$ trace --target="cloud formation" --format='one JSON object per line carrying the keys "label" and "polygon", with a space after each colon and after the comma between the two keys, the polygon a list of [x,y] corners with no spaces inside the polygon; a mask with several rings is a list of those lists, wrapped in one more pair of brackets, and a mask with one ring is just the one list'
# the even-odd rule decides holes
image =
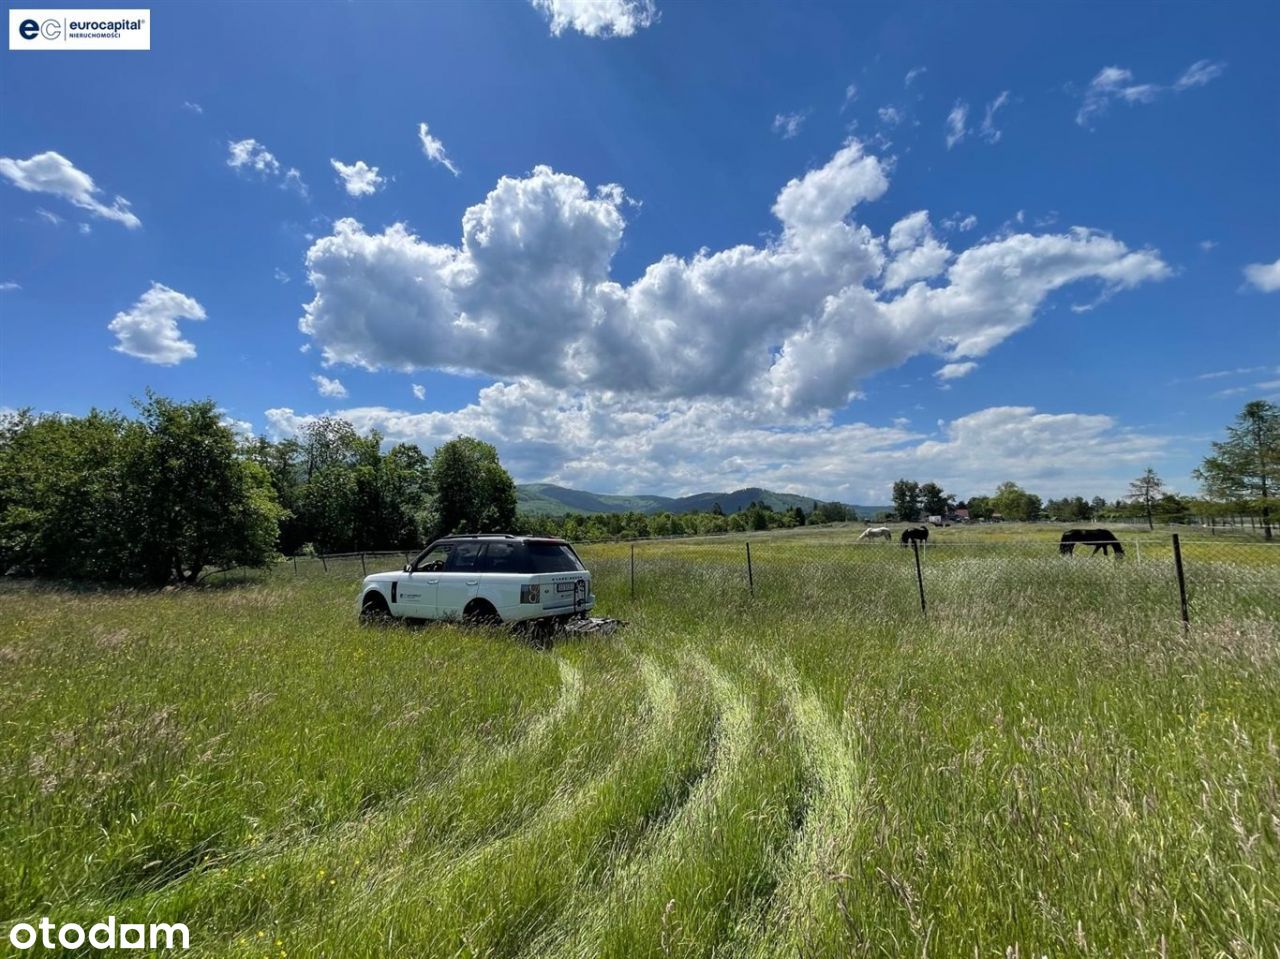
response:
{"label": "cloud formation", "polygon": [[969,361],[958,363],[948,363],[935,372],[934,376],[943,382],[961,378],[974,371],[978,366],[977,362]]}
{"label": "cloud formation", "polygon": [[[109,204],[103,202],[102,193],[88,174],[78,169],[65,157],[54,151],[48,151],[23,160],[0,156],[0,174],[25,192],[45,193],[61,197],[75,206],[101,218],[118,221],[131,230],[142,226],[139,218],[129,210],[130,202],[119,195]],[[47,214],[51,221],[58,219],[54,214]]]}
{"label": "cloud formation", "polygon": [[350,165],[331,158],[330,163],[338,175],[346,191],[350,196],[357,197],[376,193],[385,183],[385,179],[380,176],[377,167],[370,167],[363,161],[359,160]]}
{"label": "cloud formation", "polygon": [[[377,428],[391,442],[410,441],[429,449],[461,433],[494,443],[518,482],[549,481],[573,487],[676,495],[754,485],[829,499],[868,504],[889,502],[889,476],[930,477],[964,496],[993,492],[997,482],[1010,478],[1045,496],[1099,492],[1119,496],[1134,469],[1159,460],[1167,440],[1124,430],[1110,416],[1044,412],[1027,407],[994,407],[976,411],[920,432],[903,419],[884,427],[819,419],[778,429],[754,418],[733,402],[701,400],[677,405],[625,398],[614,394],[556,390],[526,379],[483,388],[476,402],[456,411],[418,413],[382,407],[331,409],[363,431]],[[266,410],[268,432],[291,436],[314,417],[286,408]]]}
{"label": "cloud formation", "polygon": [[432,162],[443,166],[456,177],[460,176],[460,171],[450,159],[441,140],[430,134],[428,124],[420,121],[418,128],[418,136],[423,152]]}
{"label": "cloud formation", "polygon": [[178,327],[178,320],[202,321],[207,318],[204,308],[193,298],[154,281],[151,286],[128,311],[118,312],[107,328],[118,338],[113,350],[159,365],[171,366],[197,356],[195,345],[183,338]]}
{"label": "cloud formation", "polygon": [[925,210],[899,221],[886,240],[851,219],[857,205],[878,199],[889,187],[885,165],[851,140],[824,164],[785,184],[772,207],[779,231],[770,242],[658,259],[628,286],[612,279],[609,268],[625,229],[623,189],[611,183],[592,190],[579,178],[540,165],[525,177],[503,177],[485,199],[465,212],[458,246],[426,243],[400,223],[373,234],[352,218],[341,220],[307,252],[309,280],[316,292],[299,324],[321,349],[326,362],[406,371],[429,368],[535,380],[554,388],[605,391],[655,399],[744,398],[779,422],[845,406],[864,378],[921,354],[937,354],[949,362],[979,358],[1030,322],[1049,294],[1070,282],[1091,281],[1108,293],[1167,277],[1170,270],[1154,250],[1134,250],[1105,233],[1078,227],[1058,234],[1009,233],[955,254],[934,236]]}
{"label": "cloud formation", "polygon": [[653,0],[531,0],[532,6],[548,20],[550,31],[556,37],[571,29],[590,37],[604,38],[632,36],[636,31],[651,26],[659,17]]}
{"label": "cloud formation", "polygon": [[337,378],[331,378],[315,373],[311,378],[316,386],[318,392],[321,396],[333,398],[345,398],[349,395],[346,387]]}
{"label": "cloud formation", "polygon": [[808,111],[775,115],[772,125],[772,132],[780,134],[783,139],[793,139],[799,132],[808,115]]}
{"label": "cloud formation", "polygon": [[1262,292],[1274,292],[1280,289],[1280,258],[1272,263],[1259,263],[1246,265],[1243,270],[1247,282]]}
{"label": "cloud formation", "polygon": [[996,113],[1009,102],[1010,92],[1006,90],[1001,92],[996,99],[987,104],[980,130],[981,135],[988,143],[995,144],[1002,138],[1002,131],[996,128],[995,123]]}
{"label": "cloud formation", "polygon": [[245,175],[256,174],[263,180],[277,180],[281,189],[292,189],[304,198],[308,196],[308,190],[298,170],[292,166],[282,171],[282,166],[274,155],[261,143],[252,137],[239,141],[228,141],[227,165],[238,172]]}
{"label": "cloud formation", "polygon": [[946,122],[946,144],[948,151],[967,136],[967,122],[969,106],[965,101],[957,101],[948,115]]}
{"label": "cloud formation", "polygon": [[1112,102],[1119,101],[1132,105],[1152,102],[1165,93],[1179,93],[1189,89],[1206,85],[1225,71],[1225,63],[1201,60],[1189,66],[1174,83],[1168,86],[1135,82],[1134,75],[1129,69],[1116,66],[1104,67],[1093,79],[1085,90],[1076,118],[1077,125],[1091,127],[1097,118],[1107,113]]}

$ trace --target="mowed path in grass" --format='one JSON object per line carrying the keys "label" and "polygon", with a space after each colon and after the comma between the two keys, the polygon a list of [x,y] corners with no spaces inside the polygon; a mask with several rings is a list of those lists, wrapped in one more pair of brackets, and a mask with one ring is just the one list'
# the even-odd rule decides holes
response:
{"label": "mowed path in grass", "polygon": [[257,583],[155,594],[73,591],[7,583],[0,591],[0,921],[183,921],[191,928],[191,955],[303,957],[418,956],[1006,956],[1280,956],[1280,567],[1253,561],[1214,573],[1223,588],[1184,635],[1157,540],[1126,565],[1015,552],[929,554],[930,615],[920,614],[909,550],[853,551],[792,536],[789,555],[757,545],[757,595],[748,595],[736,559],[741,542],[647,553],[631,599],[628,546],[583,550],[599,577],[600,611],[631,620],[622,633],[560,641],[550,653],[535,652],[500,631],[357,627],[351,580],[274,574]]}

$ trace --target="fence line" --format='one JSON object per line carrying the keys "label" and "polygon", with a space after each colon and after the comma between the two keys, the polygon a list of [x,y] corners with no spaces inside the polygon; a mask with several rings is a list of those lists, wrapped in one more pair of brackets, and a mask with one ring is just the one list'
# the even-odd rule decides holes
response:
{"label": "fence line", "polygon": [[[1185,625],[1226,614],[1280,621],[1280,543],[1226,541],[1220,537],[1188,539],[1175,535],[1122,541],[1124,556],[1097,555],[1092,543],[1078,543],[1074,555],[1062,556],[1056,540],[1023,537],[999,542],[940,539],[901,550],[898,542],[844,541],[788,535],[685,538],[577,545],[605,608],[618,610],[635,601],[661,594],[674,602],[731,599],[736,582],[747,598],[765,600],[798,591],[816,606],[854,596],[887,604],[918,603],[920,615],[999,614],[1002,608],[1034,602],[1029,583],[1040,589],[1061,589],[1089,608],[1109,609],[1120,606],[1167,612]],[[400,549],[290,556],[280,563],[296,577],[341,576],[355,580],[373,571],[402,568],[417,551]]]}

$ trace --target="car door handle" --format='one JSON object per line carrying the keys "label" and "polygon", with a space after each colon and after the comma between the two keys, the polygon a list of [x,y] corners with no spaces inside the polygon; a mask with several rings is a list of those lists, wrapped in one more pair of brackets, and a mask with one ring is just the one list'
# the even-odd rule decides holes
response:
{"label": "car door handle", "polygon": [[438,584],[439,580],[438,578],[433,578],[435,579],[430,579],[426,580],[427,584],[432,585]]}
{"label": "car door handle", "polygon": [[478,584],[478,579],[474,579],[470,580],[467,580],[465,584],[469,586]]}

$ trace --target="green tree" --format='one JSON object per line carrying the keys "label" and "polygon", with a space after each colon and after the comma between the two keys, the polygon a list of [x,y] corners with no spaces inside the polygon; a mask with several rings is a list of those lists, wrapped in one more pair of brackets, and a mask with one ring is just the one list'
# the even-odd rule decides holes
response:
{"label": "green tree", "polygon": [[127,577],[132,549],[124,521],[131,507],[126,478],[127,455],[140,441],[141,425],[117,414],[93,411],[84,417],[36,416],[27,411],[0,419],[0,573],[11,571],[73,579],[119,580]]}
{"label": "green tree", "polygon": [[892,494],[895,511],[899,520],[907,522],[914,522],[920,519],[921,511],[921,490],[918,482],[900,479],[893,483]]}
{"label": "green tree", "polygon": [[1265,539],[1269,541],[1273,536],[1270,512],[1270,501],[1277,473],[1280,469],[1280,406],[1259,400],[1247,403],[1233,425],[1227,427],[1227,440],[1213,443],[1213,454],[1205,459],[1195,474],[1204,486],[1206,493],[1213,498],[1242,502],[1260,513]]}
{"label": "green tree", "polygon": [[974,520],[990,518],[994,510],[991,503],[991,497],[983,496],[973,496],[968,500],[967,507],[970,518]]}
{"label": "green tree", "polygon": [[268,470],[239,456],[236,434],[224,424],[213,400],[178,403],[150,393],[137,409],[146,432],[136,433],[137,441],[129,444],[124,473],[131,506],[125,518],[132,550],[131,570],[155,586],[169,581],[196,582],[206,569],[265,565],[274,553],[282,511],[277,501]]}
{"label": "green tree", "polygon": [[[514,481],[500,463],[495,446],[470,437],[460,436],[443,444],[435,450],[430,462],[431,481],[435,496],[435,513],[433,519],[433,536],[453,532],[495,532],[511,530],[516,521],[516,493]],[[617,521],[617,527],[609,530],[614,536],[621,532],[621,519],[615,516],[609,518]]]}
{"label": "green tree", "polygon": [[1041,501],[1039,497],[1029,493],[1013,482],[1006,482],[1001,484],[991,499],[991,506],[994,513],[999,513],[1007,520],[1028,521],[1037,519],[1041,511]]}
{"label": "green tree", "polygon": [[926,516],[940,516],[944,517],[950,513],[954,507],[955,497],[946,493],[937,483],[927,482],[918,487],[923,511]]}
{"label": "green tree", "polygon": [[1148,467],[1141,476],[1130,482],[1127,499],[1141,509],[1148,523],[1149,529],[1154,529],[1153,514],[1153,505],[1164,493],[1164,483],[1151,467]]}

